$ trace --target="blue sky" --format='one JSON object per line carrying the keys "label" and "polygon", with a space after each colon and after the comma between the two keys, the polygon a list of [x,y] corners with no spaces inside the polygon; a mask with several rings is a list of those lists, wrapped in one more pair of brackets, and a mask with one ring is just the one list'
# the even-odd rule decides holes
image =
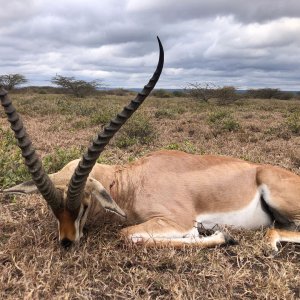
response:
{"label": "blue sky", "polygon": [[48,85],[51,78],[57,74],[82,78],[87,80],[102,79],[110,87],[141,87],[146,83],[154,70],[158,59],[158,46],[156,40],[156,35],[160,36],[165,49],[165,67],[158,88],[183,88],[189,83],[197,82],[205,83],[209,82],[218,85],[232,85],[241,89],[261,87],[276,87],[286,90],[299,90],[300,74],[300,0],[254,0],[250,1],[232,0],[187,0],[183,1],[173,0],[103,0],[99,1],[93,0],[78,1],[74,0],[0,0],[1,7],[0,14],[0,62],[1,74],[16,73],[24,74],[29,80],[31,85]]}

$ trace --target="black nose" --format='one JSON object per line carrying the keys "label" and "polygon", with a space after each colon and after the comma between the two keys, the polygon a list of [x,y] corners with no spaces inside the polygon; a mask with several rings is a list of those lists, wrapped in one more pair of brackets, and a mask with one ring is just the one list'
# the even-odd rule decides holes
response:
{"label": "black nose", "polygon": [[61,247],[62,245],[64,248],[68,248],[74,243],[72,241],[67,238],[63,238],[60,243],[61,243]]}

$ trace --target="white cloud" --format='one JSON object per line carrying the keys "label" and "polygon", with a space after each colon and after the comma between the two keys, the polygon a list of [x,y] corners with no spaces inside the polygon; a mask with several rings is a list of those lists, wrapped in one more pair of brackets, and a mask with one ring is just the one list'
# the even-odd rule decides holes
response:
{"label": "white cloud", "polygon": [[7,1],[1,0],[0,19],[0,64],[2,73],[22,73],[30,79],[30,84],[45,84],[56,73],[78,76],[89,79],[102,78],[111,86],[135,87],[142,86],[147,82],[157,64],[158,48],[155,39],[156,34],[160,36],[165,48],[165,69],[158,87],[183,87],[187,82],[198,81],[206,81],[215,82],[220,85],[229,84],[245,87],[262,86],[275,86],[283,88],[299,89],[300,47],[300,1],[290,0],[287,5],[286,0],[254,0],[250,2],[235,0],[213,0],[209,1],[195,0],[180,1],[172,0],[131,0],[127,1],[107,0],[103,1],[91,0],[82,1],[68,0],[55,1],[45,0],[15,0]]}

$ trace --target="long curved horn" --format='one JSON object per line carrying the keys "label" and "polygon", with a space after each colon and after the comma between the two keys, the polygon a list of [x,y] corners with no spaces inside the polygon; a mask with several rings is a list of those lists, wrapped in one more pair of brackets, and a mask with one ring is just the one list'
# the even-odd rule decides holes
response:
{"label": "long curved horn", "polygon": [[152,77],[148,83],[138,95],[116,116],[116,118],[111,120],[109,124],[105,127],[103,132],[99,134],[93,141],[79,163],[70,181],[67,196],[67,206],[69,210],[74,211],[79,210],[81,196],[85,186],[88,176],[104,148],[109,142],[110,140],[121,127],[139,107],[150,93],[156,84],[162,71],[164,60],[164,51],[160,40],[157,36],[160,51],[158,65]]}
{"label": "long curved horn", "polygon": [[18,114],[10,99],[9,99],[7,91],[6,92],[3,88],[0,92],[1,103],[7,116],[8,120],[11,124],[11,128],[14,132],[20,149],[25,160],[25,163],[39,191],[47,202],[54,212],[60,210],[62,203],[62,196],[60,192],[55,188],[53,183],[49,177],[44,170],[42,163],[40,159],[36,153],[33,147],[30,139],[24,127],[23,123]]}

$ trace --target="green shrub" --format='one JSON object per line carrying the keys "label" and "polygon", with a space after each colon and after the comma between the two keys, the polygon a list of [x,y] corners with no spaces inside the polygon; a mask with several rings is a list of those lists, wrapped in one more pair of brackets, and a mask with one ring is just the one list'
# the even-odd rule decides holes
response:
{"label": "green shrub", "polygon": [[79,99],[74,100],[70,98],[64,97],[62,97],[62,98],[58,100],[56,104],[58,113],[64,115],[70,115],[89,116],[95,113],[96,105],[96,104],[91,105],[87,105],[84,100],[77,100]]}
{"label": "green shrub", "polygon": [[13,134],[11,130],[4,130],[0,128],[0,134],[1,138],[0,143],[0,188],[4,189],[8,187],[30,179],[30,175],[26,167],[20,150],[17,146],[16,141]]}
{"label": "green shrub", "polygon": [[112,109],[104,109],[100,112],[93,113],[91,117],[90,118],[90,125],[94,125],[107,124],[117,113],[117,111],[116,110],[111,108]]}
{"label": "green shrub", "polygon": [[240,124],[234,119],[231,116],[230,118],[224,119],[222,123],[223,123],[222,125],[222,129],[226,130],[224,131],[229,131],[231,132],[236,131],[240,128]]}
{"label": "green shrub", "polygon": [[196,82],[194,83],[188,83],[187,88],[186,86],[185,92],[187,96],[199,101],[207,102],[212,98],[214,98],[215,94],[215,90],[216,86],[212,83],[202,83]]}
{"label": "green shrub", "polygon": [[183,97],[187,96],[186,92],[177,90],[176,90],[172,92],[173,96],[176,97]]}
{"label": "green shrub", "polygon": [[275,98],[275,97],[278,93],[280,91],[279,89],[267,88],[262,88],[260,89],[251,89],[247,90],[246,95],[251,98],[264,99],[268,99]]}
{"label": "green shrub", "polygon": [[80,158],[82,154],[80,150],[76,148],[72,148],[68,149],[57,148],[54,152],[44,157],[43,161],[45,169],[48,173],[53,173],[58,171],[64,167],[67,163],[75,159],[76,159]]}
{"label": "green shrub", "polygon": [[291,92],[287,92],[282,91],[278,92],[278,94],[276,94],[275,98],[281,100],[289,100],[293,98],[294,96],[295,95]]}
{"label": "green shrub", "polygon": [[281,100],[289,100],[293,98],[295,96],[294,93],[290,92],[281,91],[280,89],[268,88],[264,88],[260,89],[253,89],[247,90],[246,94],[245,95],[250,98],[265,99],[269,99],[273,98]]}
{"label": "green shrub", "polygon": [[286,123],[288,127],[291,131],[292,133],[299,134],[300,132],[300,113],[298,112],[294,112],[296,113],[292,113],[287,119]]}
{"label": "green shrub", "polygon": [[159,98],[171,98],[172,95],[170,94],[171,93],[163,89],[156,89],[158,90],[154,90],[151,94],[153,96]]}
{"label": "green shrub", "polygon": [[130,119],[128,123],[124,125],[124,126],[120,134],[115,138],[115,144],[120,148],[125,148],[133,145],[137,143],[142,144],[150,144],[155,139],[156,135],[154,128],[152,124],[148,118],[145,118],[141,115],[136,115],[134,118]]}
{"label": "green shrub", "polygon": [[165,147],[164,148],[164,149],[171,150],[180,150],[180,145],[177,143],[172,143],[170,144]]}
{"label": "green shrub", "polygon": [[125,134],[123,135],[121,135],[117,138],[116,139],[115,143],[118,148],[126,148],[132,146],[138,142],[138,138],[137,140],[135,137],[131,137]]}
{"label": "green shrub", "polygon": [[213,126],[216,132],[219,133],[223,131],[228,131],[233,132],[231,131],[236,131],[240,128],[240,124],[233,117],[228,111],[226,111],[220,110],[222,111],[218,111],[211,113],[208,117],[208,122],[209,122],[211,126]]}
{"label": "green shrub", "polygon": [[129,92],[131,91],[122,88],[118,88],[116,89],[110,90],[110,95],[122,96],[126,96],[131,93]]}
{"label": "green shrub", "polygon": [[[22,156],[21,151],[17,145],[16,141],[13,134],[10,130],[4,130],[0,128],[0,134],[1,138],[0,145],[0,188],[4,189],[10,186],[12,186],[25,181],[30,180],[31,176],[26,167]],[[80,150],[73,148],[67,150],[63,149],[56,149],[54,153],[46,156],[43,160],[43,162],[46,172],[51,173],[57,172],[59,170],[70,161],[77,158],[80,158],[81,154]]]}
{"label": "green shrub", "polygon": [[131,94],[132,92],[132,91],[124,89],[125,88],[117,88],[113,89],[106,89],[99,91],[98,90],[99,94],[104,95],[108,95],[123,96],[127,96]]}
{"label": "green shrub", "polygon": [[235,87],[231,86],[225,86],[215,90],[215,96],[217,99],[217,103],[220,105],[225,105],[230,104],[237,100],[238,98]]}
{"label": "green shrub", "polygon": [[44,95],[47,94],[47,91],[46,91],[42,89],[40,90],[38,90],[37,93],[40,94]]}
{"label": "green shrub", "polygon": [[189,141],[185,141],[185,142],[179,144],[177,143],[172,143],[163,148],[165,149],[172,150],[177,150],[182,151],[188,153],[196,153],[197,151],[197,149],[195,145]]}
{"label": "green shrub", "polygon": [[71,131],[73,131],[75,129],[83,129],[88,127],[89,125],[89,123],[85,120],[78,120],[72,123]]}
{"label": "green shrub", "polygon": [[175,117],[175,113],[169,109],[159,109],[155,112],[154,116],[159,119],[165,118],[170,119],[174,119]]}
{"label": "green shrub", "polygon": [[230,116],[230,113],[227,111],[220,110],[220,111],[213,112],[209,114],[208,119],[209,123],[213,123],[212,124],[221,122],[221,121]]}

